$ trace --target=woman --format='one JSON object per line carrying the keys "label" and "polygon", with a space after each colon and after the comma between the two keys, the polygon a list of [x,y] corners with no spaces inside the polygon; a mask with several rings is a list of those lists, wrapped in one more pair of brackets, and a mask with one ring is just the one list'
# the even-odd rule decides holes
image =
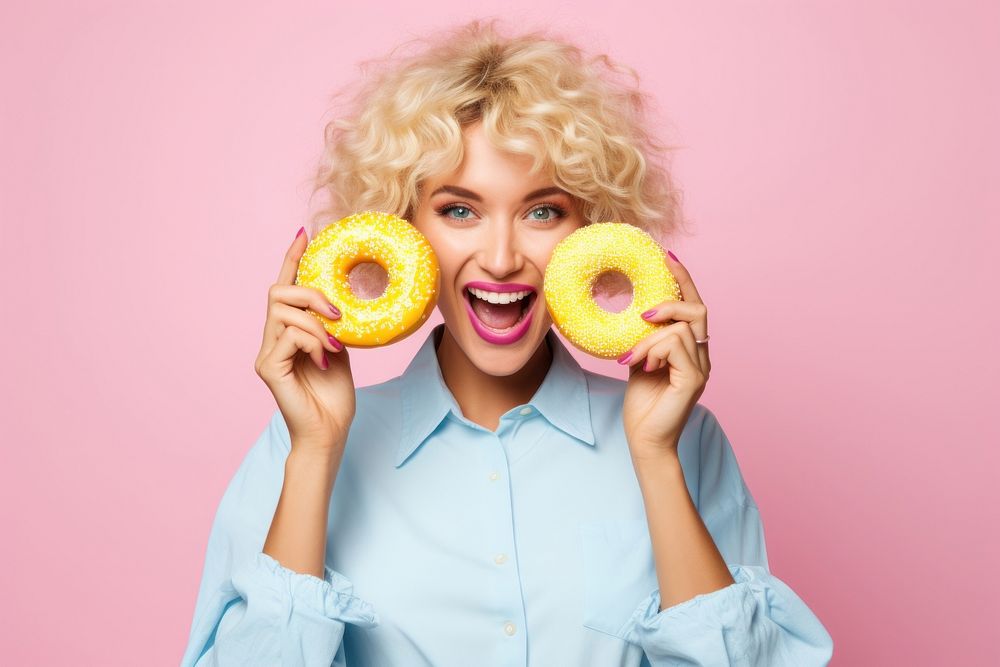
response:
{"label": "woman", "polygon": [[[706,310],[688,270],[671,254],[669,267],[680,282],[684,301],[662,303],[643,316],[664,325],[618,360],[630,368],[627,382],[583,371],[552,330],[541,292],[544,270],[554,245],[580,226],[605,219],[640,225],[660,235],[678,229],[677,196],[666,169],[655,163],[659,146],[641,126],[642,95],[613,80],[618,70],[605,59],[586,60],[572,45],[537,34],[504,38],[490,25],[473,22],[374,79],[356,98],[358,111],[328,128],[329,159],[318,181],[334,195],[326,220],[371,208],[401,214],[427,236],[441,264],[440,310],[445,323],[432,329],[404,374],[380,385],[355,388],[348,353],[305,309],[340,315],[318,290],[294,285],[295,269],[309,239],[302,229],[291,245],[269,294],[263,341],[255,366],[279,406],[226,489],[213,524],[185,664],[432,665],[824,665],[833,653],[830,635],[801,599],[769,571],[761,519],[719,422],[698,400],[710,373]],[[520,293],[520,300],[494,304],[504,292]]]}

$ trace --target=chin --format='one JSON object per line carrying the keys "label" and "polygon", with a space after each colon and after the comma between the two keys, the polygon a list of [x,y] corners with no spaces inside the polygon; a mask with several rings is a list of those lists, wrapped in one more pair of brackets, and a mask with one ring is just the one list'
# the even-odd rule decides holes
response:
{"label": "chin", "polygon": [[484,349],[483,341],[472,341],[471,349],[462,346],[468,357],[479,370],[486,374],[498,377],[514,375],[528,365],[542,342],[544,336],[526,336],[521,342],[517,349]]}

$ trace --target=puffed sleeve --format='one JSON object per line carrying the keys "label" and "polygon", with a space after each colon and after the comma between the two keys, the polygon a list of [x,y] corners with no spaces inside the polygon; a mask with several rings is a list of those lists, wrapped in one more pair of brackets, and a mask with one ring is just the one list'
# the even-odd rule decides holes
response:
{"label": "puffed sleeve", "polygon": [[378,616],[371,605],[353,594],[353,585],[345,576],[325,566],[324,579],[288,569],[261,551],[283,486],[285,461],[291,448],[281,412],[276,410],[267,426],[243,460],[228,485],[219,504],[209,536],[205,562],[188,643],[182,659],[182,667],[217,665],[272,665],[347,666],[341,644],[346,622],[369,628],[378,625]]}
{"label": "puffed sleeve", "polygon": [[659,611],[660,593],[657,589],[638,605],[631,619],[633,636],[642,647],[652,667],[684,666],[741,667],[810,667],[827,665],[832,657],[833,645],[832,638],[817,617],[791,588],[770,573],[761,518],[757,507],[744,481],[730,443],[713,413],[699,404],[700,410],[698,482],[695,497],[699,512],[732,574],[734,583],[722,589],[701,595]]}

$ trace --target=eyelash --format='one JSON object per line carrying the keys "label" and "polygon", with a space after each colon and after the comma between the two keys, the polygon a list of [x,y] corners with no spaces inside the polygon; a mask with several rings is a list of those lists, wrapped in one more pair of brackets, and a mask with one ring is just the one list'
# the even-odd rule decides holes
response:
{"label": "eyelash", "polygon": [[[534,219],[539,222],[549,222],[566,217],[567,213],[563,208],[557,205],[549,203],[543,203],[531,209],[528,214],[541,208],[548,208],[553,210],[557,213],[557,217],[548,219]],[[462,204],[450,204],[434,209],[439,216],[448,217],[446,214],[451,210],[457,208],[464,208],[470,211],[473,211],[472,207]],[[456,220],[466,220],[461,218],[449,218]]]}

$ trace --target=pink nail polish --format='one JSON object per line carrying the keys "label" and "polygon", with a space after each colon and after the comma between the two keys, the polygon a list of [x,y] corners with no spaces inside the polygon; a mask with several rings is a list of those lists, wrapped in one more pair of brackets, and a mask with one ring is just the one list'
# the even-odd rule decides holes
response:
{"label": "pink nail polish", "polygon": [[322,358],[322,368],[327,371],[329,364],[324,352],[324,354]]}
{"label": "pink nail polish", "polygon": [[304,233],[304,225],[302,228],[301,226],[296,235],[296,239]]}
{"label": "pink nail polish", "polygon": [[656,309],[652,309],[645,311],[641,316],[642,318],[647,319],[653,316],[657,311]]}
{"label": "pink nail polish", "polygon": [[623,365],[627,363],[628,361],[632,356],[632,351],[630,351],[618,358],[617,362]]}
{"label": "pink nail polish", "polygon": [[678,258],[669,250],[668,251],[668,255],[675,261],[679,262]]}
{"label": "pink nail polish", "polygon": [[343,349],[342,343],[336,340],[333,336],[328,334],[328,339],[332,346],[339,351]]}
{"label": "pink nail polish", "polygon": [[339,317],[341,314],[339,310],[334,306],[333,305],[328,303],[328,307],[330,311],[333,315],[335,317]]}

